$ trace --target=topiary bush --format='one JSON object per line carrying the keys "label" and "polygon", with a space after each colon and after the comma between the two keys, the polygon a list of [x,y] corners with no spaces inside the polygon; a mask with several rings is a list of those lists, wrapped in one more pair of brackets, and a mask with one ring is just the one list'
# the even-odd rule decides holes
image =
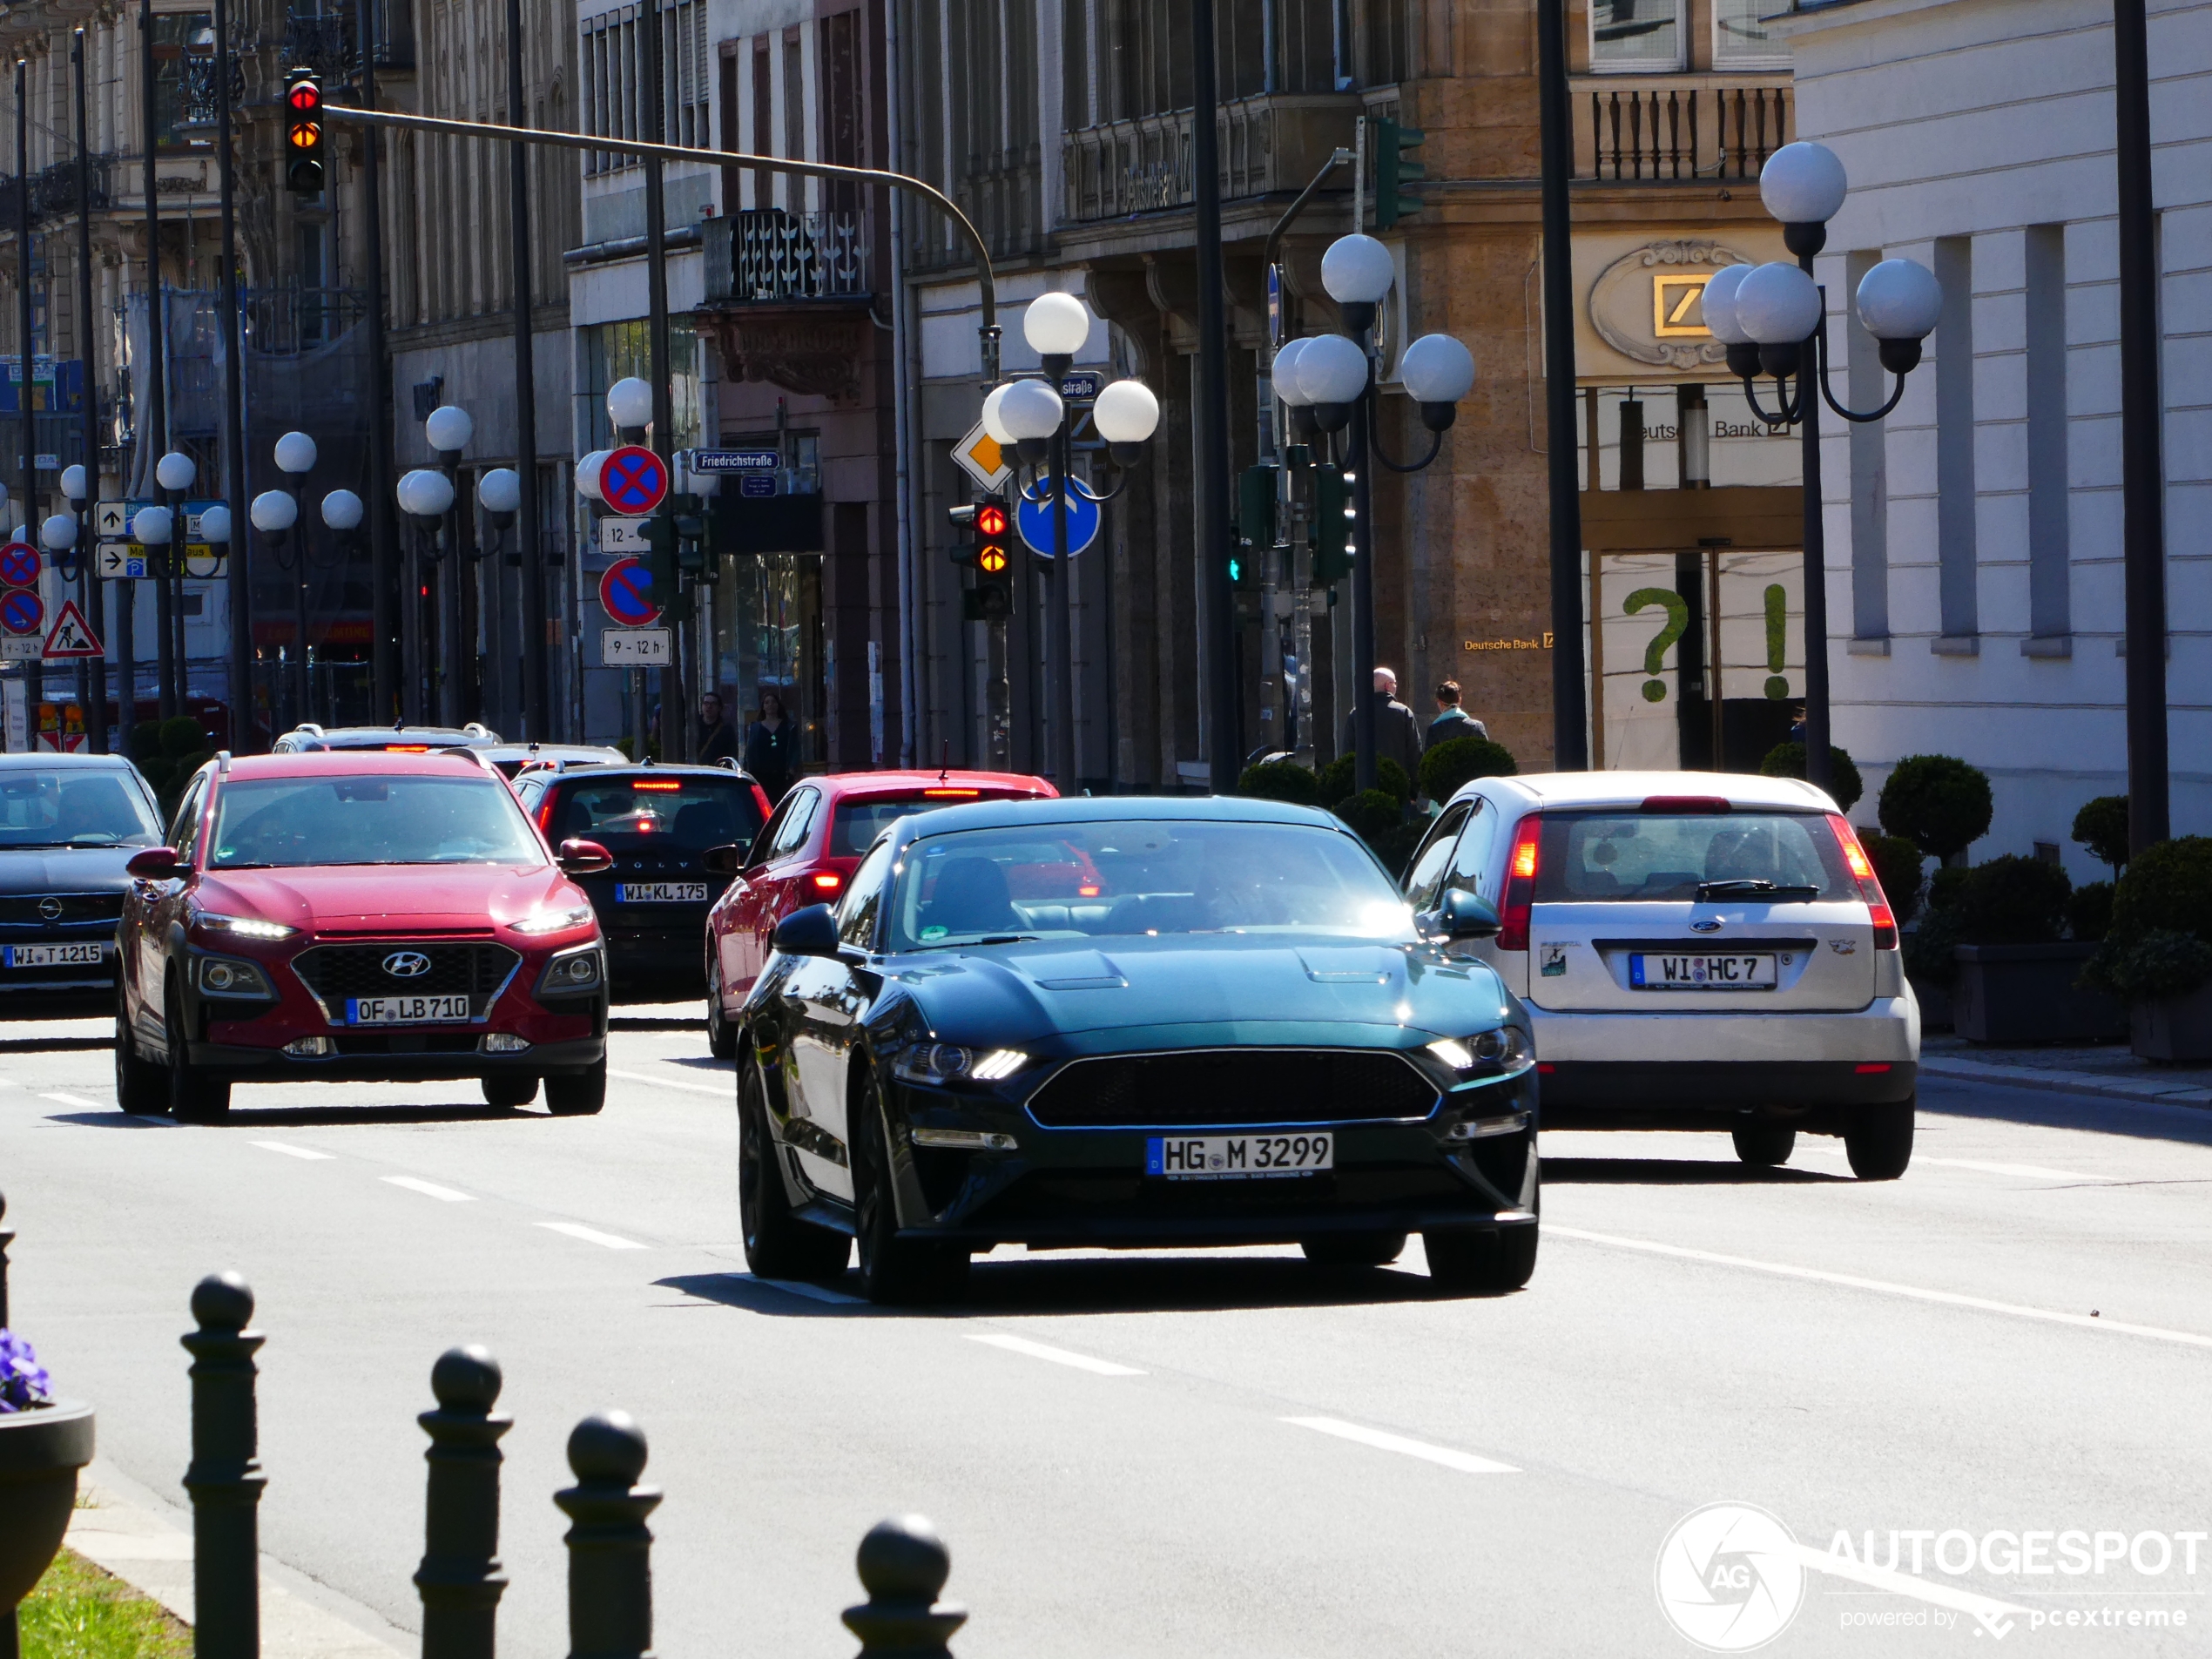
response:
{"label": "topiary bush", "polygon": [[1877,878],[1900,925],[1911,921],[1919,913],[1924,883],[1922,873],[1924,856],[1917,846],[1905,838],[1869,831],[1860,831],[1861,845],[1875,871]]}
{"label": "topiary bush", "polygon": [[2103,941],[2110,931],[2114,891],[2112,882],[2089,882],[2075,889],[2067,903],[2067,920],[2070,937],[2078,941],[2095,942]]}
{"label": "topiary bush", "polygon": [[1377,759],[1377,787],[1391,795],[1403,806],[1412,800],[1413,790],[1413,780],[1401,764],[1387,756]]}
{"label": "topiary bush", "polygon": [[2072,890],[2072,882],[2060,866],[2017,855],[2005,855],[1962,872],[1964,878],[1954,888],[1960,942],[1980,945],[2047,944],[2060,940]]}
{"label": "topiary bush", "polygon": [[1878,805],[1879,819],[1886,832],[1910,839],[1930,856],[1948,860],[1988,832],[1994,807],[1988,779],[1978,768],[1951,756],[1916,754],[1899,760],[1883,786]]}
{"label": "topiary bush", "polygon": [[1422,795],[1432,800],[1446,801],[1469,782],[1483,777],[1516,775],[1518,763],[1507,749],[1487,738],[1471,736],[1448,739],[1426,751],[1420,763],[1420,779]]}
{"label": "topiary bush", "polygon": [[1290,760],[1262,762],[1244,768],[1237,785],[1238,795],[1301,805],[1318,805],[1321,799],[1321,786],[1313,771]]}
{"label": "topiary bush", "polygon": [[1340,755],[1320,769],[1317,775],[1319,802],[1331,806],[1354,794],[1356,779],[1355,757],[1349,752]]}
{"label": "topiary bush", "polygon": [[[1848,752],[1832,744],[1830,747],[1831,793],[1845,813],[1849,813],[1864,795],[1864,780]],[[1761,775],[1805,779],[1807,748],[1803,742],[1791,741],[1777,745],[1764,757],[1759,768]]]}
{"label": "topiary bush", "polygon": [[2125,794],[2095,798],[2084,805],[2077,813],[2072,826],[2071,838],[2114,870],[2116,880],[2128,859],[2128,800]]}
{"label": "topiary bush", "polygon": [[1378,788],[1366,791],[1339,802],[1332,809],[1336,815],[1372,846],[1398,830],[1403,823],[1403,804],[1386,790]]}
{"label": "topiary bush", "polygon": [[2195,935],[2168,929],[2155,929],[2128,943],[2110,940],[2085,966],[2079,983],[2130,1001],[2188,995],[2212,979],[2212,946]]}
{"label": "topiary bush", "polygon": [[2186,933],[2212,943],[2212,838],[2191,835],[2159,844],[2133,860],[2115,887],[2111,935],[2122,942],[2133,941],[2159,929]]}

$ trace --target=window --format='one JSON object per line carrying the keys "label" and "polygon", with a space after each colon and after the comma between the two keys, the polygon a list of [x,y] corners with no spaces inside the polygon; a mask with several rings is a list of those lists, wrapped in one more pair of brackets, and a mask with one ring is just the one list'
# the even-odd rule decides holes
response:
{"label": "window", "polygon": [[1977,501],[1974,366],[1973,243],[1969,236],[1938,238],[1933,266],[1944,293],[1935,343],[1937,528],[1940,632],[1946,640],[1970,642],[1978,636]]}
{"label": "window", "polygon": [[156,140],[158,148],[171,149],[207,145],[212,139],[216,114],[216,90],[212,77],[214,43],[212,11],[162,12],[154,15],[152,53],[155,69]]}
{"label": "window", "polygon": [[1457,834],[1469,814],[1469,807],[1462,804],[1448,808],[1437,821],[1413,861],[1404,883],[1407,901],[1418,914],[1433,908],[1450,860]]}
{"label": "window", "polygon": [[121,772],[87,769],[67,772],[10,772],[0,774],[0,847],[152,846],[159,840],[159,831],[144,800]]}
{"label": "window", "polygon": [[599,782],[584,779],[566,783],[545,826],[550,841],[580,838],[598,841],[619,854],[661,849],[688,854],[752,839],[760,825],[752,787],[732,776],[725,779],[692,774],[653,777],[631,776]]}
{"label": "window", "polygon": [[1778,9],[1772,0],[1713,0],[1713,61],[1715,67],[1787,67],[1791,61],[1789,51],[1772,37],[1762,19],[1762,14]]}
{"label": "window", "polygon": [[168,843],[178,850],[183,861],[189,862],[199,833],[199,813],[207,788],[206,778],[203,775],[194,780],[181,801],[169,828]]}
{"label": "window", "polygon": [[[605,391],[624,376],[652,379],[649,320],[639,318],[601,324],[580,329],[585,356],[583,385],[577,394],[593,448],[610,448],[617,441],[605,406]],[[699,352],[696,326],[687,320],[672,319],[669,324],[673,448],[694,448],[701,442],[701,378],[698,371]]]}
{"label": "window", "polygon": [[2031,634],[2037,638],[2056,640],[2070,634],[2070,509],[2067,399],[2065,226],[2048,225],[2028,227],[2026,235],[2026,352]]}
{"label": "window", "polygon": [[542,868],[545,854],[505,784],[493,779],[403,775],[341,775],[334,778],[257,779],[226,783],[219,798],[211,869],[349,865],[501,864]]}
{"label": "window", "polygon": [[1475,813],[1455,849],[1447,888],[1473,892],[1494,900],[1499,896],[1494,886],[1487,894],[1484,887],[1490,871],[1491,857],[1501,820],[1500,812],[1486,800],[1475,803]]}
{"label": "window", "polygon": [[[583,131],[587,135],[650,139],[653,138],[648,68],[651,43],[642,35],[646,12],[635,4],[606,11],[583,20],[581,28]],[[704,148],[711,133],[706,0],[658,0],[661,32],[661,101],[665,142]],[[637,166],[639,158],[622,151],[586,152],[586,172],[598,174]]]}
{"label": "window", "polygon": [[877,925],[890,867],[891,847],[887,845],[877,847],[860,867],[839,910],[839,936],[840,942],[867,950],[873,948],[878,929]]}
{"label": "window", "polygon": [[821,799],[819,791],[804,789],[792,792],[772,819],[767,831],[762,837],[760,853],[755,863],[763,863],[790,856],[804,846],[816,807]]}
{"label": "window", "polygon": [[1851,900],[1859,896],[1831,827],[1823,815],[1739,812],[1724,814],[1600,813],[1548,814],[1542,819],[1534,902],[1641,902],[1694,900],[1703,883],[1763,880],[1797,891],[1799,899]]}
{"label": "window", "polygon": [[1669,71],[1682,67],[1683,0],[1590,0],[1590,62],[1594,71]]}

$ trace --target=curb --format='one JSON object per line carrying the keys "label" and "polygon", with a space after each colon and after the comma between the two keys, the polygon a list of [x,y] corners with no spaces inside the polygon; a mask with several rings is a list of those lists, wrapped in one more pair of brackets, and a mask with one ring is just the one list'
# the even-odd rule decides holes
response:
{"label": "curb", "polygon": [[2115,1081],[2098,1074],[2005,1067],[1973,1062],[1924,1058],[1919,1066],[1921,1075],[2054,1092],[2083,1094],[2144,1104],[2162,1105],[2212,1111],[2212,1089],[2186,1085],[2135,1084]]}

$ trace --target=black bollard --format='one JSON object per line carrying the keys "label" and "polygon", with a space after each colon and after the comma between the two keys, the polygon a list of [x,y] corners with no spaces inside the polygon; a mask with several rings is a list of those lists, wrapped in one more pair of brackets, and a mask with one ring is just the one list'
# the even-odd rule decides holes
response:
{"label": "black bollard", "polygon": [[[13,1230],[0,1226],[0,1329],[9,1329],[8,1266],[7,1251],[16,1235]],[[0,1220],[4,1218],[6,1205],[4,1194],[0,1194]]]}
{"label": "black bollard", "polygon": [[423,1606],[421,1659],[494,1659],[497,1606],[507,1583],[497,1554],[500,1511],[501,1437],[513,1426],[511,1418],[491,1413],[503,1382],[499,1365],[487,1349],[475,1345],[448,1350],[434,1365],[430,1384],[440,1407],[420,1414],[418,1420],[433,1442],[428,1451],[424,1554],[415,1579]]}
{"label": "black bollard", "polygon": [[969,1616],[963,1606],[935,1600],[949,1576],[949,1553],[926,1517],[909,1515],[881,1521],[863,1537],[857,1553],[858,1574],[870,1599],[843,1612],[843,1622],[861,1642],[860,1659],[951,1659],[948,1642]]}
{"label": "black bollard", "polygon": [[183,1483],[194,1505],[194,1650],[198,1659],[257,1659],[259,1649],[258,1505],[266,1480],[258,1461],[254,1355],[266,1339],[246,1328],[254,1309],[253,1295],[239,1274],[230,1272],[204,1278],[193,1290],[190,1305],[199,1328],[181,1339],[192,1356],[192,1458]]}
{"label": "black bollard", "polygon": [[659,1489],[634,1484],[648,1461],[647,1440],[636,1422],[625,1413],[608,1412],[583,1419],[570,1433],[566,1455],[578,1484],[556,1494],[554,1501],[573,1523],[564,1540],[570,1551],[569,1601],[570,1659],[650,1659],[652,1632],[650,1550],[652,1536],[644,1520],[662,1500]]}

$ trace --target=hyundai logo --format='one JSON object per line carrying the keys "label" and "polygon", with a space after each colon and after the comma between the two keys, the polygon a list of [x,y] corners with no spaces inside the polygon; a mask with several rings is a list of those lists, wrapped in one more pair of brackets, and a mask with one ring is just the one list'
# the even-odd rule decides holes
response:
{"label": "hyundai logo", "polygon": [[431,962],[428,956],[420,951],[401,950],[393,952],[382,959],[381,967],[388,975],[397,978],[409,979],[420,976],[430,971]]}
{"label": "hyundai logo", "polygon": [[52,897],[47,897],[41,900],[38,906],[39,914],[46,921],[52,921],[59,919],[63,913],[64,906],[59,899]]}
{"label": "hyundai logo", "polygon": [[1708,934],[1718,931],[1723,924],[1717,919],[1701,919],[1691,921],[1689,925],[1691,930],[1703,934]]}

